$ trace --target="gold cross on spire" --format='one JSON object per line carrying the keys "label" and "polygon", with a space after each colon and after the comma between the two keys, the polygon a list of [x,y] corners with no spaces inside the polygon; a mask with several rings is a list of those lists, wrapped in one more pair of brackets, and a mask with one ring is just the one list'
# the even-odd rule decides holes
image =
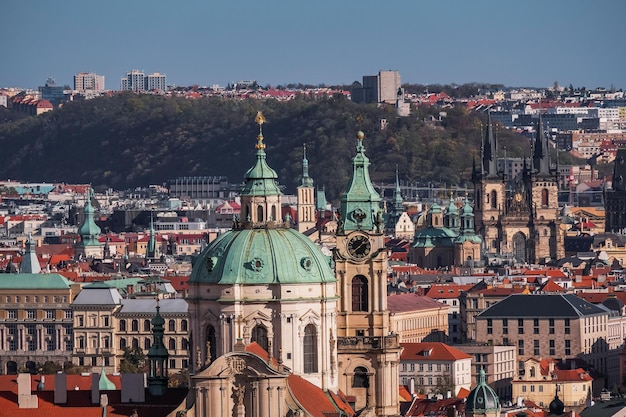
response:
{"label": "gold cross on spire", "polygon": [[265,148],[265,144],[263,142],[262,125],[267,122],[261,111],[258,111],[256,117],[255,116],[255,121],[259,126],[259,136],[258,134],[257,139],[256,150],[260,150]]}

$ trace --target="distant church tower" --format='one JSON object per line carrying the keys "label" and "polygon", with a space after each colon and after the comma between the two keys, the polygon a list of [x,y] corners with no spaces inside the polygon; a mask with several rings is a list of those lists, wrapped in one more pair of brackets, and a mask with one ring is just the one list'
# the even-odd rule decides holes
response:
{"label": "distant church tower", "polygon": [[146,250],[146,258],[149,259],[155,259],[157,256],[156,233],[155,234],[154,224],[152,216],[151,217],[150,227],[149,234],[149,238]]}
{"label": "distant church tower", "polygon": [[35,244],[33,241],[32,237],[30,234],[26,243],[26,251],[22,259],[19,269],[19,273],[24,274],[37,274],[41,272],[41,267],[37,255],[36,256]]}
{"label": "distant church tower", "polygon": [[[540,114],[530,166],[525,161],[523,171],[520,176],[514,179],[506,178],[505,172],[497,173],[496,141],[490,116],[481,151],[481,168],[474,168],[473,177],[475,193],[475,206],[474,211],[476,231],[484,240],[486,253],[499,254],[510,253],[517,261],[532,263],[540,262],[549,259],[561,259],[564,255],[564,239],[560,227],[560,218],[558,210],[558,170],[551,167],[548,141],[544,135],[542,119]],[[507,184],[511,187],[508,191]]]}
{"label": "distant church tower", "polygon": [[75,246],[75,256],[83,256],[86,258],[94,258],[101,259],[103,256],[103,246],[98,239],[102,230],[95,224],[94,217],[95,211],[91,203],[91,199],[93,195],[93,191],[91,188],[87,194],[84,209],[84,223],[78,228],[78,233],[82,239]]}
{"label": "distant church tower", "polygon": [[474,167],[473,177],[474,189],[474,200],[475,204],[474,211],[476,232],[480,235],[485,243],[487,252],[497,253],[501,252],[498,228],[499,217],[504,208],[506,195],[505,190],[505,178],[498,173],[497,166],[497,143],[493,125],[489,114],[485,133],[481,147],[481,162],[479,168]]}
{"label": "distant church tower", "polygon": [[309,176],[308,169],[308,161],[306,155],[306,146],[304,144],[302,166],[302,180],[301,185],[297,187],[297,221],[298,231],[302,233],[314,227],[315,225],[315,201],[314,197],[315,191],[312,178]]}
{"label": "distant church tower", "polygon": [[626,228],[626,149],[619,149],[614,164],[614,169],[611,189],[605,191],[605,210],[606,215],[605,232],[610,233],[623,233]]}
{"label": "distant church tower", "polygon": [[390,333],[390,314],[387,308],[387,253],[384,243],[381,197],[374,188],[369,176],[368,167],[370,163],[365,153],[363,132],[358,132],[356,154],[353,160],[353,176],[347,192],[341,196],[340,209],[341,220],[338,226],[335,262],[339,301],[337,321],[337,351],[339,359],[339,388],[348,395],[356,397],[355,411],[365,410],[363,415],[390,416],[399,414],[398,391],[398,366],[401,349],[398,342],[398,336]]}

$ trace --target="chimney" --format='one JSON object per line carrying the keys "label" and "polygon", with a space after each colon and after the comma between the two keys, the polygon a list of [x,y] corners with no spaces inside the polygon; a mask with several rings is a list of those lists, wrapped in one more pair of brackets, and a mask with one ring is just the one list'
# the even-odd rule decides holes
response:
{"label": "chimney", "polygon": [[55,373],[54,390],[54,404],[67,404],[67,377],[65,373]]}
{"label": "chimney", "polygon": [[99,404],[100,400],[99,378],[99,374],[97,373],[92,373],[91,376],[91,403],[94,404]]}
{"label": "chimney", "polygon": [[20,373],[17,378],[18,388],[18,404],[19,408],[38,408],[38,397],[31,394],[31,375],[27,373]]}
{"label": "chimney", "polygon": [[412,378],[411,377],[409,388],[411,396],[414,396],[415,394],[415,380]]}

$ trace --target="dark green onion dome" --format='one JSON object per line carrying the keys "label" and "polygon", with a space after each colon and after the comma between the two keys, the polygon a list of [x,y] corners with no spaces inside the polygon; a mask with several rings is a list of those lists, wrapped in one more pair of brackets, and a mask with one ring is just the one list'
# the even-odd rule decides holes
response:
{"label": "dark green onion dome", "polygon": [[470,413],[476,414],[488,412],[500,412],[500,405],[499,398],[491,387],[486,384],[485,377],[485,373],[483,369],[481,369],[479,375],[479,383],[469,394],[466,401],[465,411],[466,415]]}
{"label": "dark green onion dome", "polygon": [[565,407],[563,402],[559,399],[558,395],[555,395],[555,398],[550,402],[549,407],[549,413],[552,415],[559,416],[564,414],[564,409]]}
{"label": "dark green onion dome", "polygon": [[218,284],[279,284],[336,282],[331,266],[331,259],[327,256],[306,236],[294,229],[278,226],[274,229],[256,228],[234,229],[222,235],[215,240],[195,259],[190,282]]}
{"label": "dark green onion dome", "polygon": [[[289,217],[282,221],[276,221],[280,213],[281,201],[276,172],[267,165],[262,133],[260,132],[256,146],[256,163],[245,175],[246,182],[241,193],[242,214],[245,212],[243,221],[235,221],[232,230],[218,237],[194,260],[190,282],[227,285],[240,284],[283,284],[335,282],[336,278],[331,267],[331,257],[327,256],[307,237],[291,227]],[[260,126],[266,121],[260,112],[255,120]]]}

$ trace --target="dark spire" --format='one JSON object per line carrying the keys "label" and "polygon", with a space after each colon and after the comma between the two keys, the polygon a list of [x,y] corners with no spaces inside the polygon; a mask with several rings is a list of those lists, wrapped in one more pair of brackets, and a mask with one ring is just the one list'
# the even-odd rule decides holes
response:
{"label": "dark spire", "polygon": [[301,186],[304,187],[313,187],[313,181],[311,177],[309,176],[308,167],[308,160],[306,156],[306,145],[307,144],[303,145],[303,154],[302,167],[303,171],[302,176],[302,182]]}
{"label": "dark spire", "polygon": [[149,349],[148,354],[149,365],[148,374],[148,388],[151,394],[157,396],[163,395],[166,392],[168,384],[168,362],[169,354],[163,342],[164,330],[164,325],[165,321],[160,314],[159,300],[157,298],[156,315],[152,320],[153,332],[153,342]]}
{"label": "dark spire", "polygon": [[494,131],[494,127],[492,123],[490,113],[488,113],[488,119],[482,147],[483,149],[483,154],[482,169],[483,173],[490,177],[497,176],[497,140]]}
{"label": "dark spire", "polygon": [[550,175],[550,163],[548,142],[545,136],[541,113],[539,114],[536,137],[533,148],[533,157],[532,161],[533,163],[532,167],[534,172],[540,175]]}

